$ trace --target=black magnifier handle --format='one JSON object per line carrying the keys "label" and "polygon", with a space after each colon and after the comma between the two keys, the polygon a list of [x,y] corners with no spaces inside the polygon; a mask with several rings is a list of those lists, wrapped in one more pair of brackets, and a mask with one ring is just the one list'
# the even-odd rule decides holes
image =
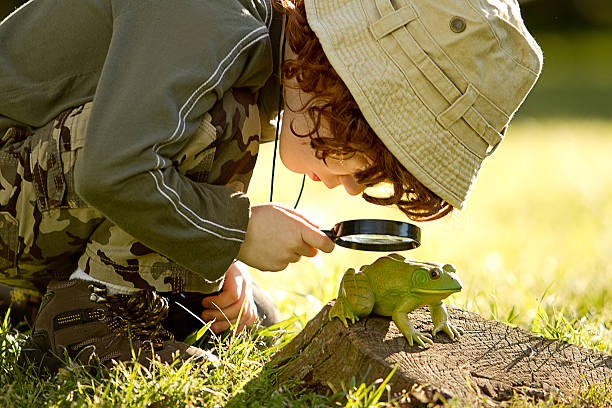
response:
{"label": "black magnifier handle", "polygon": [[336,236],[334,231],[332,230],[321,230],[321,232],[322,232],[333,241],[336,239]]}

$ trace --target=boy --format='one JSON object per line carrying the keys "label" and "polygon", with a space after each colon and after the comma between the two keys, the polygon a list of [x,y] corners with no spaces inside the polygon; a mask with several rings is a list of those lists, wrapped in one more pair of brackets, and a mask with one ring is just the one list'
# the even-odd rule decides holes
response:
{"label": "boy", "polygon": [[[390,197],[363,197],[380,205],[396,205],[412,220],[433,220],[463,206],[484,158],[500,144],[508,122],[535,82],[541,70],[541,51],[522,23],[516,1],[313,0],[283,1],[277,14],[268,0],[246,1],[181,0],[176,2],[115,0],[55,1],[33,0],[0,24],[0,134],[4,134],[0,194],[3,252],[0,283],[45,293],[25,354],[52,367],[58,362],[48,356],[67,352],[85,363],[93,351],[102,363],[131,358],[130,346],[170,362],[176,350],[184,357],[204,352],[174,340],[161,324],[167,312],[167,302],[160,292],[222,293],[202,300],[204,319],[220,319],[224,315],[241,326],[253,323],[255,312],[238,261],[262,270],[278,271],[303,257],[332,251],[333,243],[301,214],[277,204],[251,205],[245,195],[260,140],[265,140],[280,95],[277,67],[282,66],[285,107],[279,147],[283,164],[331,188],[342,185],[350,195],[363,193],[366,187],[385,181],[393,186]],[[243,320],[235,322],[244,301]]]}

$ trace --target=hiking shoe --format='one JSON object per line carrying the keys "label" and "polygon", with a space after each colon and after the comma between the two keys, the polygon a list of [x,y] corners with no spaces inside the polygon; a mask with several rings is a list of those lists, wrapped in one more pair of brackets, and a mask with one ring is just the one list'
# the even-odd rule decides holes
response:
{"label": "hiking shoe", "polygon": [[135,360],[147,366],[155,356],[167,364],[178,358],[185,359],[193,357],[199,360],[215,363],[219,360],[211,353],[174,340],[173,335],[164,328],[161,323],[166,317],[168,312],[168,301],[155,292],[142,290],[132,295],[108,295],[105,285],[81,280],[68,280],[64,281],[51,281],[44,296],[31,334],[22,348],[20,359],[36,364],[41,368],[54,372],[63,365],[62,360],[66,355],[83,365],[88,365],[92,362],[110,366],[115,361],[130,361]]}
{"label": "hiking shoe", "polygon": [[24,323],[29,326],[32,325],[40,303],[40,298],[29,293],[23,290],[2,285],[0,285],[0,320],[3,319],[10,306],[9,321],[13,327],[18,327]]}

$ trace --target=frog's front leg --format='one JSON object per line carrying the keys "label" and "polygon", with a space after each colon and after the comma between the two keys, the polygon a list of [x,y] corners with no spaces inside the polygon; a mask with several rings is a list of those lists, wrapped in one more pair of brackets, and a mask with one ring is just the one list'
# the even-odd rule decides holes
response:
{"label": "frog's front leg", "polygon": [[413,346],[415,340],[421,346],[425,347],[433,344],[432,336],[428,333],[424,333],[420,332],[414,328],[411,322],[408,318],[408,313],[420,306],[420,302],[416,299],[409,297],[394,310],[392,314],[392,319],[396,324],[400,331],[406,338],[410,346]]}
{"label": "frog's front leg", "polygon": [[347,328],[348,326],[347,319],[350,319],[353,324],[359,317],[369,315],[374,307],[375,297],[371,289],[367,276],[361,271],[355,272],[354,268],[349,268],[345,273],[342,279],[336,301],[329,314],[330,321],[335,317],[339,318]]}
{"label": "frog's front leg", "polygon": [[448,334],[451,340],[459,339],[464,332],[462,328],[456,326],[451,323],[448,318],[448,313],[445,305],[441,302],[429,305],[430,312],[432,319],[433,325],[434,327],[432,331],[433,337],[441,330]]}

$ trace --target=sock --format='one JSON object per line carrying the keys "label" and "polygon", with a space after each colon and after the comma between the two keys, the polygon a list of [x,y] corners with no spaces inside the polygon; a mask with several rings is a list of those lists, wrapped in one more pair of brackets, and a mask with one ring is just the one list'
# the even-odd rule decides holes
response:
{"label": "sock", "polygon": [[81,280],[93,282],[98,283],[104,285],[107,289],[107,293],[111,295],[120,294],[132,295],[140,290],[124,287],[117,285],[104,282],[93,278],[89,275],[85,273],[78,266],[74,273],[73,272],[69,278],[69,280]]}

